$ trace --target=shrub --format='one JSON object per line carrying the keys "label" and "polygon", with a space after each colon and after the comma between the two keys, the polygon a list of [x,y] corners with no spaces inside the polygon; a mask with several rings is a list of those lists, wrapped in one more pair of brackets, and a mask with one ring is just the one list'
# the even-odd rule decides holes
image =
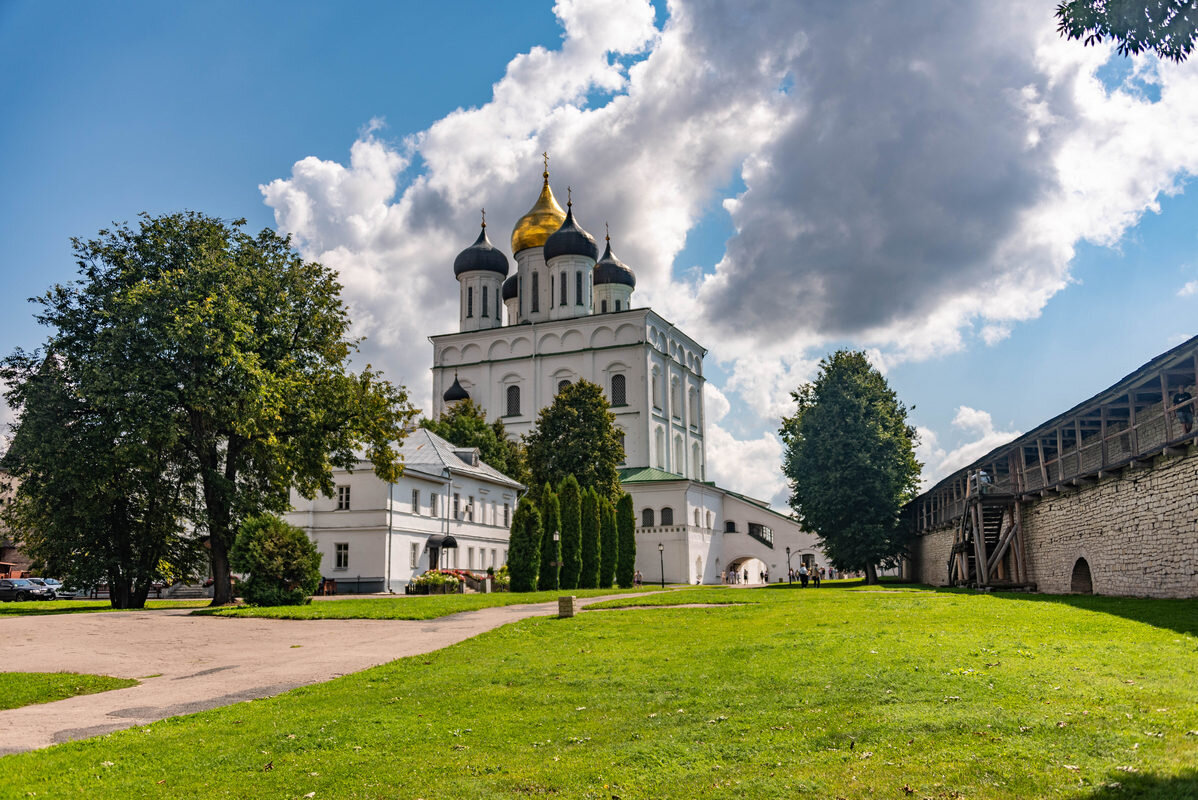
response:
{"label": "shrub", "polygon": [[610,501],[606,498],[600,498],[601,519],[600,534],[600,563],[599,588],[610,588],[614,582],[617,565],[618,538],[615,514],[615,509]]}
{"label": "shrub", "polygon": [[410,581],[410,585],[414,587],[426,587],[430,588],[439,587],[445,587],[456,592],[462,582],[459,578],[451,574],[434,570],[426,572]]}
{"label": "shrub", "polygon": [[582,566],[581,545],[581,490],[578,482],[573,475],[568,475],[562,482],[558,493],[560,506],[561,540],[560,544],[562,565],[560,571],[560,589],[579,589],[579,578]]}
{"label": "shrub", "polygon": [[303,531],[272,515],[262,515],[248,518],[242,525],[230,553],[231,569],[246,575],[240,585],[244,599],[250,604],[264,606],[301,605],[308,603],[319,584],[321,555]]}
{"label": "shrub", "polygon": [[542,527],[540,514],[535,505],[525,496],[520,501],[514,516],[510,536],[508,559],[511,577],[510,589],[514,592],[536,591],[539,574]]}
{"label": "shrub", "polygon": [[633,501],[630,495],[624,493],[617,502],[616,513],[617,539],[618,537],[616,578],[618,585],[623,588],[632,587],[634,582],[636,548],[635,537],[635,514]]}
{"label": "shrub", "polygon": [[600,507],[599,498],[593,488],[583,490],[581,501],[581,555],[582,563],[578,587],[586,589],[597,588],[599,584],[600,564]]}

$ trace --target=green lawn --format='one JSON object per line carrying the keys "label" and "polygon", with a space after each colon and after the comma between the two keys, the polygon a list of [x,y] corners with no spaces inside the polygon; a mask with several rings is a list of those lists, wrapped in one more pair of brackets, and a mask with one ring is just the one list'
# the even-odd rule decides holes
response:
{"label": "green lawn", "polygon": [[583,589],[526,593],[512,593],[504,592],[485,594],[380,597],[318,600],[303,606],[253,607],[225,607],[197,610],[192,614],[243,617],[258,617],[280,619],[380,619],[425,620],[483,608],[555,601],[561,596],[590,597],[658,590],[656,586],[637,589]]}
{"label": "green lawn", "polygon": [[51,702],[78,695],[90,694],[137,685],[137,680],[87,674],[61,673],[0,672],[0,711],[28,705]]}
{"label": "green lawn", "polygon": [[[539,618],[518,622],[430,655],[410,658],[278,696],[0,760],[0,770],[21,780],[0,784],[0,796],[315,798],[793,798],[1198,798],[1198,602],[987,595],[932,591],[686,590],[692,601],[701,598],[752,600],[753,604],[585,613],[573,619]],[[634,598],[641,603],[673,602],[681,593]]]}
{"label": "green lawn", "polygon": [[[64,600],[44,601],[10,602],[0,603],[0,617],[7,616],[94,612],[123,611],[129,609],[114,609],[108,600]],[[208,605],[211,600],[147,600],[146,610],[195,608]]]}

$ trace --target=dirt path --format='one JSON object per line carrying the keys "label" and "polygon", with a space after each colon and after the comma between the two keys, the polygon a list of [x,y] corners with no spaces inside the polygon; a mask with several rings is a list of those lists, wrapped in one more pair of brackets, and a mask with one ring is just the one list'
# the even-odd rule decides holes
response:
{"label": "dirt path", "polygon": [[[49,746],[246,700],[274,695],[299,686],[320,682],[403,657],[437,650],[513,621],[557,613],[557,602],[480,609],[431,620],[280,620],[191,616],[188,609],[7,617],[0,620],[0,640],[4,671],[52,672],[67,671],[143,679],[138,686],[0,712],[0,755]],[[579,607],[624,595],[579,599]]]}

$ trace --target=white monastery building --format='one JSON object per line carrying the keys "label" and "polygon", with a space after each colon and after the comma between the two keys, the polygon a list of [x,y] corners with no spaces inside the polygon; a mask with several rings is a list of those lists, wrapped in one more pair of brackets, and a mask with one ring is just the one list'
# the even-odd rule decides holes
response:
{"label": "white monastery building", "polygon": [[705,349],[677,326],[648,308],[634,307],[635,273],[614,255],[609,235],[601,255],[593,237],[576,221],[571,201],[564,212],[553,195],[546,170],[540,194],[530,211],[517,222],[510,238],[516,266],[488,240],[485,220],[476,241],[458,255],[453,266],[460,294],[459,332],[432,336],[434,413],[439,416],[453,403],[470,397],[491,419],[500,418],[511,436],[530,432],[538,414],[568,384],[584,378],[603,387],[623,438],[626,456],[621,473],[622,486],[633,496],[638,517],[637,566],[649,582],[664,579],[671,582],[718,583],[722,572],[749,568],[752,583],[767,569],[772,580],[786,579],[789,547],[792,563],[827,563],[814,538],[789,517],[770,510],[765,503],[724,490],[708,482],[703,395]]}

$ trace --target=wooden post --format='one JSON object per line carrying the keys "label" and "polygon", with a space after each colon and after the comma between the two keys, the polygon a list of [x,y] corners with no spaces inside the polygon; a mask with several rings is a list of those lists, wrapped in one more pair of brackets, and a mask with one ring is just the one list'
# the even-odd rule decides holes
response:
{"label": "wooden post", "polygon": [[1136,406],[1136,392],[1134,387],[1128,390],[1129,408],[1129,430],[1131,453],[1133,457],[1140,455],[1139,441],[1138,436]]}
{"label": "wooden post", "polygon": [[1045,462],[1043,443],[1042,437],[1037,436],[1037,447],[1040,469],[1042,480],[1042,489],[1047,487],[1049,483],[1047,468]]}
{"label": "wooden post", "polygon": [[974,541],[976,560],[976,580],[979,588],[989,583],[989,577],[987,568],[983,521],[980,499],[972,508],[974,524]]}
{"label": "wooden post", "polygon": [[1099,471],[1104,471],[1109,463],[1108,450],[1108,405],[1104,403],[1100,407],[1100,440],[1101,444],[1100,463]]}
{"label": "wooden post", "polygon": [[1169,412],[1170,400],[1168,389],[1168,380],[1166,371],[1162,370],[1160,374],[1160,379],[1162,398],[1162,412],[1164,416],[1165,430],[1165,442],[1168,443],[1173,440],[1173,425],[1171,416]]}

